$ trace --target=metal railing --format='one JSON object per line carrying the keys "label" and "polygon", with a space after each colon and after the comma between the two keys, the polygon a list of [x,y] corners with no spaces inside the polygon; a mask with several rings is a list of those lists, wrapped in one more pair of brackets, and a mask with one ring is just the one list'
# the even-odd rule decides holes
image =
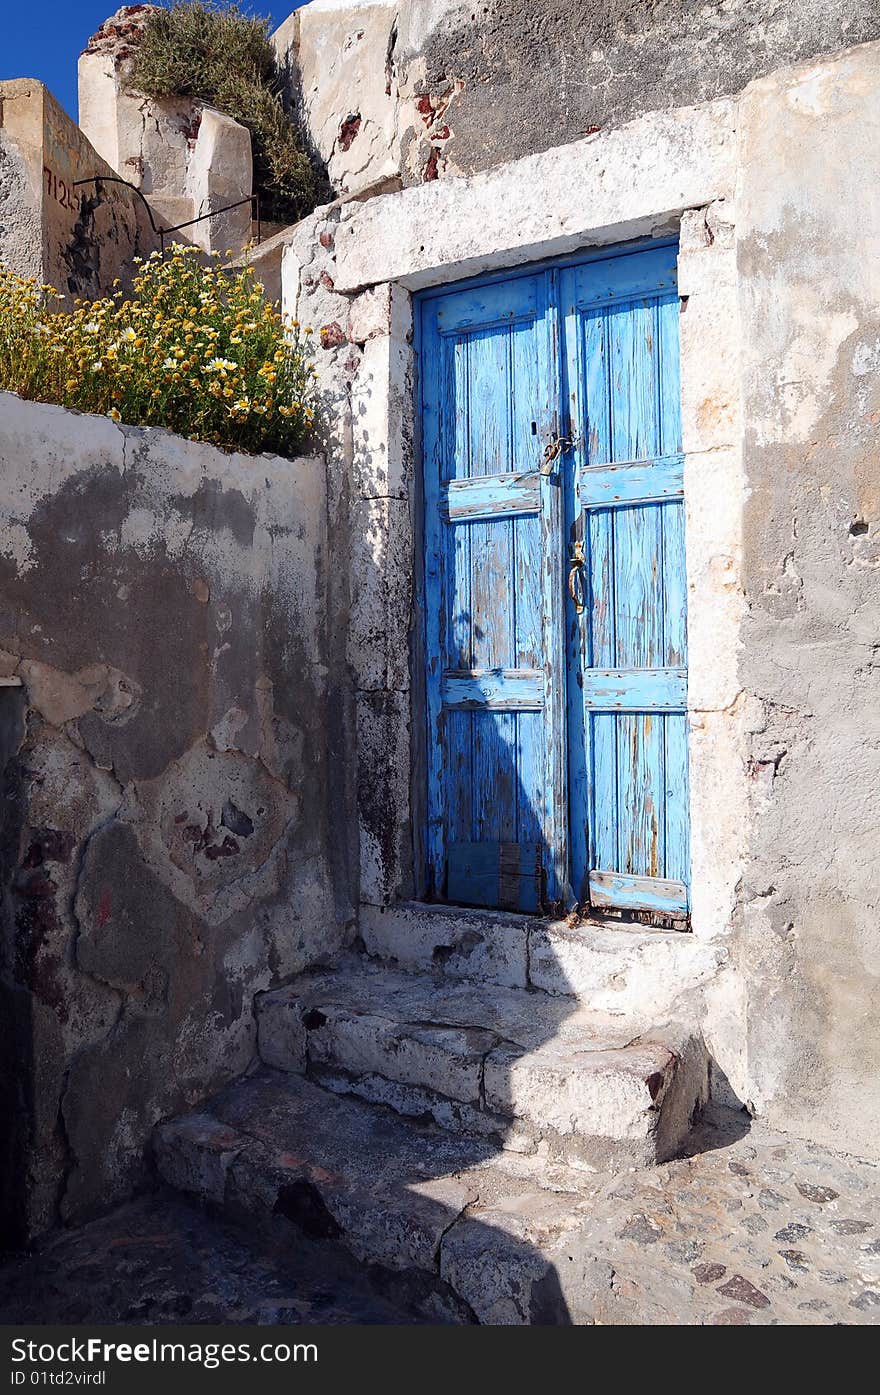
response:
{"label": "metal railing", "polygon": [[72,188],[88,184],[115,183],[121,184],[130,189],[142,202],[145,206],[152,230],[159,240],[161,254],[164,259],[166,238],[180,231],[250,203],[252,210],[252,223],[256,223],[256,244],[260,245],[262,232],[261,225],[261,212],[259,194],[254,193],[226,206],[201,215],[170,228],[157,227],[148,199],[137,186],[117,175],[99,175],[73,181]]}

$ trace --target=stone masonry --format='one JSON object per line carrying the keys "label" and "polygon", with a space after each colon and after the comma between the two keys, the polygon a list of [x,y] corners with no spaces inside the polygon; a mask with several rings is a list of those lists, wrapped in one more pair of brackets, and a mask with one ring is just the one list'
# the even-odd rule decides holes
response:
{"label": "stone masonry", "polygon": [[16,1120],[3,1142],[4,1224],[23,1239],[124,1197],[145,1182],[152,1125],[248,1068],[255,1051],[254,992],[284,980],[340,943],[346,918],[343,882],[330,833],[334,815],[325,711],[335,682],[324,640],[325,543],[322,468],[318,461],[233,456],[154,430],[141,430],[4,395],[0,401],[0,540],[0,661],[10,687],[2,687],[4,791],[2,965],[4,1118]]}
{"label": "stone masonry", "polygon": [[[320,421],[308,459],[246,458],[8,397],[0,398],[0,734],[6,796],[0,974],[12,1134],[0,1190],[24,1240],[156,1187],[154,1198],[47,1246],[28,1271],[39,1287],[51,1262],[77,1266],[82,1245],[167,1213],[172,1235],[212,1226],[213,1243],[278,1296],[277,1265],[294,1236],[340,1280],[342,1318],[497,1324],[866,1324],[878,1322],[877,865],[877,439],[880,290],[877,274],[880,20],[863,0],[585,5],[310,0],[275,33],[290,101],[337,197],[273,239],[262,258],[270,292],[314,338]],[[693,888],[689,933],[578,915],[556,921],[424,902],[420,513],[418,292],[484,274],[659,238],[678,245],[689,663],[688,712]],[[177,222],[180,211],[227,198],[249,178],[242,136],[210,109],[150,110],[125,91],[128,33],[144,7],[128,7],[109,20],[81,61],[84,126],[98,152]],[[29,177],[2,91],[0,217]],[[6,239],[21,256],[46,207],[33,197]],[[166,1320],[180,1298],[175,1284],[139,1303]],[[261,1311],[249,1281],[223,1289],[243,1315]],[[169,1242],[193,1289],[204,1280]],[[301,1314],[316,1311],[304,1271]]]}

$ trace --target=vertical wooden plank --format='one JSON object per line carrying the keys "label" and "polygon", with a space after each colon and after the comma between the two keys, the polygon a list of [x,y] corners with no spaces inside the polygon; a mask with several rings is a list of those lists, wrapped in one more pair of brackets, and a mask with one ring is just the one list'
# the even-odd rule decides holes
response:
{"label": "vertical wooden plank", "polygon": [[[617,718],[612,714],[584,712],[584,722],[590,738],[590,809],[589,868],[615,870],[619,867],[618,841],[621,819],[618,797],[618,741]],[[589,643],[584,656],[584,666],[612,667],[615,663],[616,645],[615,570],[615,516],[613,510],[591,510],[586,516],[585,532],[588,544],[590,595]],[[589,466],[613,460],[611,375],[613,366],[611,346],[611,310],[598,308],[584,315],[584,369],[586,386]]]}
{"label": "vertical wooden plank", "polygon": [[[652,667],[662,665],[662,554],[659,511],[656,506],[639,506],[614,510],[614,534],[616,665],[620,667]],[[642,302],[616,308],[609,318],[610,354],[612,369],[611,429],[614,460],[632,460],[656,455],[660,439],[657,427],[658,377],[656,370],[656,319],[654,306]]]}
{"label": "vertical wooden plank", "polygon": [[[663,719],[663,775],[664,877],[690,884],[690,845],[688,741],[687,716],[683,714],[666,714]],[[676,501],[661,506],[663,550],[664,636],[665,663],[673,667],[687,667],[687,593],[684,502]],[[658,380],[660,439],[659,448],[665,456],[679,452],[682,444],[679,333],[680,302],[677,294],[659,297],[657,304]]]}
{"label": "vertical wooden plank", "polygon": [[660,521],[660,506],[653,504],[613,510],[615,668],[650,668],[662,666],[664,661],[663,630],[663,564]]}
{"label": "vertical wooden plank", "polygon": [[[501,518],[470,524],[471,555],[472,664],[479,669],[513,665],[515,591],[512,582],[511,519]],[[468,443],[472,476],[503,473],[510,453],[509,411],[510,372],[509,353],[510,328],[502,327],[472,334],[469,349],[469,400]]]}
{"label": "vertical wooden plank", "polygon": [[663,616],[662,656],[658,662],[669,667],[687,667],[687,584],[685,558],[685,519],[683,502],[677,500],[659,505],[657,510],[662,520],[661,532],[663,555],[662,580]]}
{"label": "vertical wooden plank", "polygon": [[658,405],[659,438],[658,443],[659,452],[664,455],[680,453],[682,446],[679,329],[680,304],[679,297],[675,294],[659,297],[656,304]]}
{"label": "vertical wooden plank", "polygon": [[444,482],[455,479],[469,478],[470,472],[470,436],[471,390],[469,364],[470,348],[468,335],[462,333],[453,338],[437,336],[436,341],[441,358],[443,369],[440,385],[440,399],[437,406],[443,417],[443,426],[447,441],[441,478]]}
{"label": "vertical wooden plank", "polygon": [[654,307],[650,302],[638,301],[615,307],[609,316],[609,351],[610,363],[612,460],[621,461],[649,458],[658,453],[656,356]]}
{"label": "vertical wooden plank", "polygon": [[475,840],[516,842],[517,836],[518,779],[516,741],[516,713],[485,710],[472,712],[473,730],[473,796],[474,802],[473,823]]}
{"label": "vertical wooden plank", "polygon": [[473,811],[473,713],[466,710],[447,710],[444,715],[446,765],[443,777],[445,792],[445,821],[444,840],[447,848],[457,842],[468,843],[474,838]]}
{"label": "vertical wooden plank", "polygon": [[[511,519],[501,518],[471,524],[472,665],[477,669],[515,666],[515,593]],[[501,326],[473,332],[470,337],[469,364],[469,444],[471,477],[502,474],[509,469],[511,453],[510,407],[511,399],[511,326]],[[476,841],[516,841],[518,786],[515,717],[511,714],[490,711],[473,713],[473,833]]]}
{"label": "vertical wooden plank", "polygon": [[[540,560],[542,556],[542,522],[540,516],[522,516],[510,520],[514,571],[514,664],[521,668],[543,668],[546,649],[543,632],[543,589]],[[539,408],[541,385],[539,374],[545,366],[535,349],[535,327],[521,325],[512,329],[510,349],[510,406],[511,420],[509,469],[522,473],[535,470],[540,459]],[[545,777],[548,711],[540,713],[520,713],[514,717],[517,764],[516,813],[516,841],[543,844]]]}
{"label": "vertical wooden plank", "polygon": [[622,822],[618,796],[618,719],[614,713],[586,713],[585,718],[590,727],[591,745],[592,824],[590,844],[591,866],[604,871],[620,870],[620,860],[618,848],[618,832]]}
{"label": "vertical wooden plank", "polygon": [[441,692],[441,673],[447,635],[446,621],[448,584],[445,574],[446,542],[439,511],[440,481],[446,477],[452,452],[449,436],[449,407],[455,404],[450,375],[449,346],[437,333],[434,303],[426,301],[421,310],[421,337],[422,347],[421,404],[424,458],[425,558],[424,570],[427,736],[427,827],[426,831],[427,885],[429,894],[441,894],[445,872],[445,831],[446,803],[443,772],[445,767],[444,728]]}
{"label": "vertical wooden plank", "polygon": [[675,713],[664,716],[664,777],[665,864],[664,877],[690,883],[689,788],[687,741],[687,715]]}
{"label": "vertical wooden plank", "polygon": [[662,877],[665,858],[664,794],[662,777],[663,761],[663,739],[662,718],[656,712],[620,714],[616,719],[618,726],[618,773],[619,801],[624,814],[618,841],[622,863],[620,870],[637,876]]}
{"label": "vertical wooden plank", "polygon": [[546,711],[538,712],[522,712],[514,714],[518,765],[517,816],[516,840],[520,843],[535,843],[544,845],[544,774],[547,738]]}
{"label": "vertical wooden plank", "polygon": [[[541,477],[542,560],[544,663],[546,682],[543,824],[547,894],[551,903],[569,895],[566,776],[568,758],[564,580],[563,504],[571,456],[566,453],[558,459],[556,469]],[[545,437],[552,425],[563,431],[570,425],[561,409],[560,366],[559,274],[548,270],[541,279],[539,302],[542,314],[536,337],[536,354],[542,386],[538,407],[539,435],[542,427]]]}
{"label": "vertical wooden plank", "polygon": [[611,396],[609,388],[610,363],[608,336],[608,312],[602,308],[597,308],[578,317],[583,338],[580,364],[583,382],[583,432],[585,440],[583,464],[594,465],[609,462],[612,458],[611,409]]}

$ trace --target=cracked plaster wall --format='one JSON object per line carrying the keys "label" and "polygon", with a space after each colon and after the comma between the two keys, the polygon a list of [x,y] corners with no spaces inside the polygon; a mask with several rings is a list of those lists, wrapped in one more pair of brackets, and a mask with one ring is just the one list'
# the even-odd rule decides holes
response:
{"label": "cracked plaster wall", "polygon": [[255,1055],[253,996],[338,948],[347,920],[344,854],[331,830],[342,821],[328,770],[337,675],[328,657],[325,594],[327,564],[324,471],[319,460],[234,456],[154,430],[141,430],[4,395],[0,400],[0,675],[24,686],[0,688],[4,766],[2,973],[4,1118],[17,1120],[2,1164],[6,1222],[19,1239],[86,1214],[135,1190],[146,1177],[146,1146],[152,1126],[246,1069]]}
{"label": "cracked plaster wall", "polygon": [[880,37],[880,14],[873,0],[640,0],[490,0],[475,5],[457,0],[313,0],[290,15],[273,35],[279,58],[288,73],[289,94],[337,192],[356,194],[403,187],[456,174],[469,174],[625,123],[640,114],[688,105],[740,92],[748,82],[783,65]]}
{"label": "cracked plaster wall", "polygon": [[745,610],[740,640],[740,683],[746,700],[744,757],[750,790],[747,851],[734,939],[734,955],[745,1006],[748,1099],[782,1126],[851,1151],[880,1155],[880,934],[880,822],[876,794],[880,777],[880,296],[880,202],[876,174],[880,134],[880,45],[870,43],[830,60],[773,75],[750,86],[741,104],[737,242],[739,302],[743,325],[743,515],[742,582]]}

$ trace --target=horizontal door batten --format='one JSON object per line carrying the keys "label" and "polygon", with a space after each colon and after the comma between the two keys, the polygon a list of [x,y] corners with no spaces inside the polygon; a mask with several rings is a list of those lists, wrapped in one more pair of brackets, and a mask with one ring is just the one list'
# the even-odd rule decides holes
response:
{"label": "horizontal door batten", "polygon": [[540,489],[540,474],[536,471],[527,473],[510,473],[451,481],[441,487],[440,498],[441,517],[450,522],[490,520],[502,516],[521,514],[538,514],[541,508]]}
{"label": "horizontal door batten", "polygon": [[687,697],[687,670],[683,668],[633,669],[594,669],[586,669],[583,674],[583,690],[585,706],[592,710],[607,711],[682,711],[686,709]]}
{"label": "horizontal door batten", "polygon": [[591,871],[589,878],[590,901],[592,906],[624,910],[638,910],[684,916],[688,910],[688,892],[684,882],[649,877],[597,871]]}
{"label": "horizontal door batten", "polygon": [[620,462],[582,468],[580,475],[581,502],[584,508],[611,507],[640,503],[658,502],[683,496],[683,456],[675,455],[648,460]]}
{"label": "horizontal door batten", "polygon": [[526,711],[538,711],[543,709],[545,701],[545,679],[542,671],[523,669],[494,669],[496,670],[448,671],[443,674],[441,688],[442,706],[447,709]]}

